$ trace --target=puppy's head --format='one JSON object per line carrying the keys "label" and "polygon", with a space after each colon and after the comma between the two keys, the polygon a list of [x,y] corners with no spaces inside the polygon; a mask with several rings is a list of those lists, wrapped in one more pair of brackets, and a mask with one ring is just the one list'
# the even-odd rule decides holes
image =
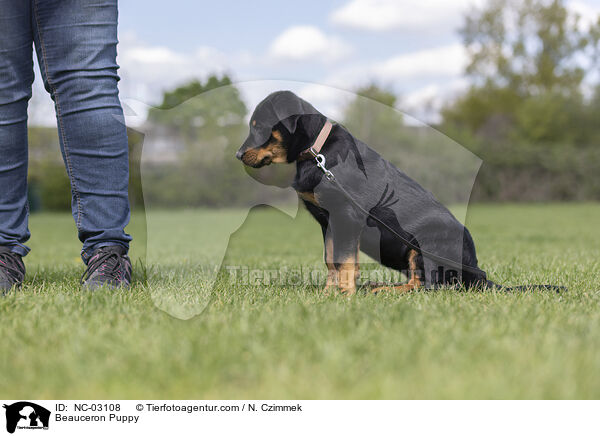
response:
{"label": "puppy's head", "polygon": [[244,164],[255,168],[259,168],[272,163],[288,163],[288,154],[290,135],[288,131],[280,125],[273,127],[266,141],[258,146],[246,140],[235,156],[241,160]]}
{"label": "puppy's head", "polygon": [[309,147],[324,123],[326,118],[308,103],[289,91],[280,91],[270,95],[259,104],[251,117],[248,137],[235,155],[246,165],[257,168],[274,163],[290,163],[295,161],[300,153]]}

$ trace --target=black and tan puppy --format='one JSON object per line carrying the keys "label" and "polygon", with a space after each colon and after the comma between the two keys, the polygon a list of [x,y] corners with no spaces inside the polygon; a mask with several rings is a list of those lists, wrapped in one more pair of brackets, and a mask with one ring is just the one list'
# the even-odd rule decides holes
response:
{"label": "black and tan puppy", "polygon": [[[321,225],[324,241],[325,260],[328,270],[327,288],[337,285],[342,293],[355,293],[359,270],[358,257],[361,250],[385,266],[404,272],[409,279],[408,283],[394,288],[404,291],[419,287],[433,288],[442,285],[497,286],[487,280],[485,272],[478,268],[475,246],[468,231],[433,195],[362,142],[355,138],[340,124],[331,126],[327,118],[308,103],[289,91],[279,91],[268,96],[257,106],[250,120],[250,133],[236,155],[246,165],[257,168],[274,163],[295,163],[297,171],[292,185],[312,215]],[[325,159],[325,167],[333,173],[335,180],[328,179],[309,150],[314,145]]]}

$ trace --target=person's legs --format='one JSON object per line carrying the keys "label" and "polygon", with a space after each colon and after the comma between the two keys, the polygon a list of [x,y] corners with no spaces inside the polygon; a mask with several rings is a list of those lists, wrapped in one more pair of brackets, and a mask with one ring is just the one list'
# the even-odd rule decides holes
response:
{"label": "person's legs", "polygon": [[117,37],[117,0],[33,0],[32,11],[34,40],[44,82],[55,103],[62,154],[71,181],[72,197],[72,211],[83,246],[82,257],[87,262],[94,251],[103,246],[119,245],[127,250],[131,239],[124,231],[130,216],[128,197],[128,144],[122,109],[118,98],[116,53]]}
{"label": "person's legs", "polygon": [[0,0],[0,83],[0,246],[8,246],[12,252],[24,256],[30,249],[24,245],[30,236],[27,225],[27,169],[28,161],[27,138],[27,107],[31,94],[31,86],[33,81],[32,38],[30,7],[29,1]]}

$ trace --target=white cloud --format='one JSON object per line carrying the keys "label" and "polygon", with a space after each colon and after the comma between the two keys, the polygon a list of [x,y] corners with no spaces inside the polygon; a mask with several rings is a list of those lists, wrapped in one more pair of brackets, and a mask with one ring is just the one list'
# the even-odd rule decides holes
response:
{"label": "white cloud", "polygon": [[444,46],[402,54],[372,63],[358,62],[341,66],[331,71],[327,77],[321,80],[319,85],[307,85],[299,90],[301,95],[309,101],[322,106],[331,117],[340,117],[340,111],[347,101],[341,101],[334,104],[330,94],[342,90],[353,91],[372,82],[377,83],[397,92],[400,97],[398,108],[423,121],[430,122],[439,121],[439,111],[445,102],[451,100],[466,89],[467,81],[463,76],[463,71],[468,58],[461,44],[452,44]]}
{"label": "white cloud", "polygon": [[[121,80],[119,84],[120,96],[122,100],[136,101],[148,104],[156,104],[160,102],[163,92],[192,79],[204,79],[210,74],[237,71],[237,63],[244,63],[243,55],[235,53],[228,55],[212,47],[206,46],[200,46],[190,52],[181,52],[165,46],[158,46],[150,45],[142,41],[132,32],[121,34],[118,49],[118,56],[117,60],[120,66],[119,73]],[[30,116],[32,124],[55,125],[54,108],[48,96],[43,90],[43,85],[37,74],[34,95],[30,105]],[[141,110],[139,116],[145,116],[145,110]]]}
{"label": "white cloud", "polygon": [[156,103],[163,91],[188,80],[195,78],[202,78],[211,73],[223,73],[229,69],[230,61],[225,54],[211,47],[201,46],[191,53],[180,52],[164,46],[151,46],[138,39],[134,34],[130,33],[122,36],[118,49],[118,56],[117,60],[121,67],[119,71],[122,79],[120,85],[121,95],[150,103]]}
{"label": "white cloud", "polygon": [[35,125],[49,126],[53,127],[56,126],[56,120],[54,104],[45,89],[41,79],[41,74],[37,74],[38,68],[36,59],[35,64],[35,71],[36,69],[35,80],[33,86],[33,95],[28,106],[29,125]]}
{"label": "white cloud", "polygon": [[306,84],[297,90],[297,94],[302,98],[309,102],[320,111],[327,116],[334,120],[341,120],[343,113],[343,108],[351,101],[355,98],[354,92],[340,89],[335,87],[322,84]]}
{"label": "white cloud", "polygon": [[468,81],[463,78],[457,78],[444,82],[436,82],[417,89],[405,95],[401,102],[400,107],[416,119],[426,122],[433,123],[437,123],[441,121],[441,117],[440,112],[444,105],[453,100],[468,88]]}
{"label": "white cloud", "polygon": [[321,60],[326,63],[343,58],[351,52],[350,47],[338,37],[325,34],[319,29],[313,26],[302,25],[300,26],[292,26],[275,38],[269,49],[269,54],[274,58],[279,59],[301,61],[317,61]]}
{"label": "white cloud", "polygon": [[450,76],[460,75],[464,70],[467,60],[467,55],[465,50],[461,44],[453,44],[445,46],[413,52],[396,56],[375,64],[371,68],[372,75],[375,77],[385,81],[415,78]]}
{"label": "white cloud", "polygon": [[445,82],[462,76],[467,60],[467,55],[461,44],[453,44],[444,46],[401,54],[385,59],[369,63],[359,62],[343,65],[333,71],[321,82],[344,89],[354,89],[374,81],[379,84],[393,88],[400,91],[414,87],[423,87],[424,83]]}
{"label": "white cloud", "polygon": [[[461,24],[465,13],[473,6],[483,6],[487,0],[421,0],[417,2],[405,2],[397,0],[349,0],[346,4],[333,11],[330,16],[330,20],[335,24],[353,29],[372,31],[408,31],[412,33],[430,34],[451,31],[455,31]],[[600,6],[597,2],[582,0],[570,0],[565,4],[570,11],[579,13],[580,17],[579,25],[582,30],[587,30],[597,19],[600,12]]]}
{"label": "white cloud", "polygon": [[129,48],[125,42],[125,48],[121,44],[120,53],[120,60],[127,62],[135,62],[151,64],[172,63],[180,64],[185,62],[185,58],[182,56],[165,47],[152,47],[138,46],[134,45]]}
{"label": "white cloud", "polygon": [[590,27],[596,23],[600,14],[600,5],[594,5],[582,1],[575,0],[569,1],[566,5],[567,9],[579,15],[579,20],[578,25],[579,29],[585,31],[589,29]]}
{"label": "white cloud", "polygon": [[407,30],[413,32],[417,31],[423,33],[440,30],[453,30],[460,25],[463,13],[471,4],[481,4],[484,0],[421,0],[417,2],[403,2],[396,0],[352,0],[332,13],[330,18],[333,23],[349,28],[374,31]]}
{"label": "white cloud", "polygon": [[[266,58],[250,52],[224,53],[212,47],[201,46],[192,51],[186,52],[161,45],[155,46],[140,40],[133,34],[122,34],[118,58],[122,80],[119,85],[121,98],[152,104],[159,103],[163,92],[193,78],[204,79],[211,73],[233,72],[237,80],[272,78],[273,74],[283,76],[296,69],[297,62],[276,62],[277,70],[273,66],[273,61],[282,56],[292,60],[306,58],[302,65],[310,66],[320,62],[320,58],[331,59],[349,52],[349,48],[336,38],[325,34],[316,28],[307,26],[289,28],[274,40]],[[342,102],[334,103],[331,93],[344,89],[350,91],[374,81],[393,88],[402,95],[412,95],[410,103],[419,101],[413,92],[432,84],[443,86],[461,76],[466,57],[461,45],[454,44],[435,48],[401,54],[379,61],[366,62],[360,59],[349,59],[345,62],[334,63],[335,68],[326,68],[326,76],[316,79],[321,85],[299,84],[297,91],[332,117],[339,117]],[[47,124],[55,124],[52,105],[44,92],[35,92],[32,111],[32,121]],[[248,102],[258,102],[266,93],[265,89],[258,90]],[[136,111],[142,117],[146,110]],[[37,89],[42,85],[36,80]],[[326,86],[337,87],[337,91]]]}

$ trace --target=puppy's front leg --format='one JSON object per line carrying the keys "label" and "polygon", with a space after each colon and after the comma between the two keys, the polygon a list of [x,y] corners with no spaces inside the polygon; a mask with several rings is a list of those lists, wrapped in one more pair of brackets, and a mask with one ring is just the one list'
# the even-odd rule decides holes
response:
{"label": "puppy's front leg", "polygon": [[375,294],[385,290],[393,290],[400,293],[405,293],[423,286],[424,282],[422,278],[422,264],[423,262],[422,257],[416,250],[410,250],[408,254],[408,261],[409,269],[408,276],[409,280],[407,284],[396,286],[397,285],[383,286],[375,288],[370,291]]}
{"label": "puppy's front leg", "polygon": [[360,235],[363,227],[361,222],[350,214],[346,213],[330,213],[330,229],[333,248],[333,262],[337,271],[338,279],[338,286],[342,294],[353,295],[356,291],[356,281],[358,274],[358,256]]}
{"label": "puppy's front leg", "polygon": [[335,265],[334,261],[333,252],[333,240],[331,232],[328,232],[326,227],[323,229],[324,243],[324,260],[326,264],[328,271],[326,285],[324,289],[324,292],[328,293],[330,289],[336,287],[338,284],[338,272]]}

